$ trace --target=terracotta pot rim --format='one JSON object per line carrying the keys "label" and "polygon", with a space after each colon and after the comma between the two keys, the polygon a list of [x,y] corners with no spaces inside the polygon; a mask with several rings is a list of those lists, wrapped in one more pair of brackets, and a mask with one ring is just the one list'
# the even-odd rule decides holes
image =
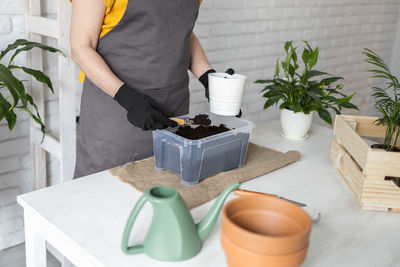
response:
{"label": "terracotta pot rim", "polygon": [[239,201],[243,198],[247,198],[258,199],[265,198],[262,196],[247,196],[245,197],[241,197],[233,199],[226,203],[223,209],[222,215],[226,218],[226,222],[228,223],[228,226],[238,230],[243,231],[248,234],[253,238],[257,239],[270,240],[279,240],[292,239],[298,237],[304,236],[311,231],[312,221],[308,214],[302,209],[296,206],[296,205],[285,200],[274,198],[276,199],[268,199],[271,201],[277,201],[291,206],[297,209],[299,209],[306,214],[308,219],[307,222],[307,226],[301,231],[295,234],[286,235],[280,236],[271,236],[258,234],[243,227],[234,223],[231,219],[227,214],[227,208],[232,205]]}

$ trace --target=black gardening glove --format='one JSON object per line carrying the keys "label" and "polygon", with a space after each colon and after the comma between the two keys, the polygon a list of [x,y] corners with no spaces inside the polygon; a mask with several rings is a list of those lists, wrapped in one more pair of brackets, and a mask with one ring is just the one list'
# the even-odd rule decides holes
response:
{"label": "black gardening glove", "polygon": [[217,72],[213,69],[211,69],[203,73],[199,78],[199,80],[203,85],[205,89],[205,96],[208,100],[209,102],[209,85],[208,74],[212,73],[216,73]]}
{"label": "black gardening glove", "polygon": [[150,97],[137,91],[130,87],[126,84],[123,84],[113,98],[123,107],[127,110],[127,117],[130,123],[144,130],[148,130],[163,129],[169,127],[176,127],[177,125],[176,121],[169,120],[168,116],[161,111],[159,105]]}
{"label": "black gardening glove", "polygon": [[[217,72],[213,69],[211,69],[207,71],[199,77],[199,81],[202,83],[205,88],[205,96],[208,100],[209,102],[209,87],[208,74],[211,73],[215,73]],[[228,68],[225,73],[232,75],[236,72],[231,68]],[[239,118],[242,116],[242,112],[240,108],[240,111],[238,115],[235,116]]]}

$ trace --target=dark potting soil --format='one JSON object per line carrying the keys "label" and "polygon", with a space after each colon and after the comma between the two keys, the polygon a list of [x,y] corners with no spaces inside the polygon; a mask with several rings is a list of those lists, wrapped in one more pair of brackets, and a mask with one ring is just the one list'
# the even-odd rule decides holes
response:
{"label": "dark potting soil", "polygon": [[193,128],[189,126],[185,126],[178,128],[178,130],[174,133],[182,137],[192,140],[196,140],[200,139],[214,135],[225,132],[229,131],[231,129],[227,128],[224,124],[222,124],[218,126],[199,126],[195,128]]}
{"label": "dark potting soil", "polygon": [[[372,147],[370,148],[377,149],[381,149],[385,150],[385,148],[383,144],[374,144],[370,146]],[[398,147],[396,147],[395,150],[389,152],[400,152],[400,148]]]}
{"label": "dark potting soil", "polygon": [[194,124],[198,125],[207,126],[211,125],[211,120],[210,120],[208,115],[206,114],[200,114],[198,115],[197,115],[193,118],[191,119],[193,123]]}

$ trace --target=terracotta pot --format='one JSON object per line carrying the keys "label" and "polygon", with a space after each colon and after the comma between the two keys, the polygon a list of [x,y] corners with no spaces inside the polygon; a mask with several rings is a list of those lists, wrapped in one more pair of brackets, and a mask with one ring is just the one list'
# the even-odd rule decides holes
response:
{"label": "terracotta pot", "polygon": [[249,266],[255,267],[259,266],[292,267],[299,266],[305,259],[309,242],[309,238],[312,222],[308,214],[300,208],[287,201],[269,197],[255,196],[253,197],[247,197],[237,198],[230,201],[223,207],[222,219],[221,242],[226,254],[228,264],[230,267]]}

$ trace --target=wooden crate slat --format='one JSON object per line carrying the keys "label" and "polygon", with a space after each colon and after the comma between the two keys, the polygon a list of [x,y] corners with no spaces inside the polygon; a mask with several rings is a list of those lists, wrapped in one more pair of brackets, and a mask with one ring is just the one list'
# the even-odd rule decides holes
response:
{"label": "wooden crate slat", "polygon": [[371,206],[376,207],[385,208],[387,209],[392,208],[396,208],[396,209],[400,208],[400,202],[398,201],[386,199],[374,198],[370,198],[366,199],[363,199],[362,201],[363,205]]}
{"label": "wooden crate slat", "polygon": [[357,124],[356,131],[360,136],[367,137],[376,137],[380,138],[385,136],[386,128],[381,126],[377,126],[374,122],[379,118],[377,117],[368,117],[358,116],[342,115],[340,116],[346,120],[350,119],[356,121]]}
{"label": "wooden crate slat", "polygon": [[371,205],[362,205],[362,208],[366,210],[377,211],[382,211],[387,212],[388,210],[388,208],[383,207],[379,207]]}
{"label": "wooden crate slat", "polygon": [[367,153],[369,149],[368,145],[364,141],[345,120],[342,116],[336,116],[335,124],[334,128],[334,132],[340,144],[349,152],[359,165],[363,168],[365,167],[367,157]]}
{"label": "wooden crate slat", "polygon": [[363,172],[367,175],[386,176],[400,177],[400,152],[389,152],[382,150],[372,150],[368,152],[367,161],[365,168]]}
{"label": "wooden crate slat", "polygon": [[333,139],[331,145],[331,158],[333,162],[334,167],[346,185],[358,202],[362,201],[361,200],[361,195],[363,184],[363,180],[359,178],[363,176],[359,168],[352,160],[347,153],[338,142],[336,139]]}

